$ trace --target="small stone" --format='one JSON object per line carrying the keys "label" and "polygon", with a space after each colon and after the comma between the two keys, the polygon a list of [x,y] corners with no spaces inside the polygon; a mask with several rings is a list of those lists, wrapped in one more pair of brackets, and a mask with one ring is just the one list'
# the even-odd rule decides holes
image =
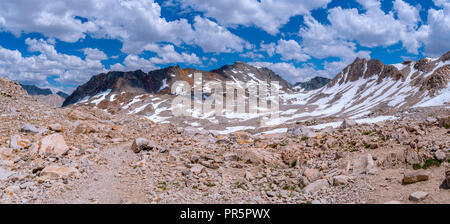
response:
{"label": "small stone", "polygon": [[417,202],[420,201],[424,200],[429,194],[430,193],[419,191],[415,192],[414,192],[410,194],[409,199],[411,201]]}
{"label": "small stone", "polygon": [[198,163],[200,161],[200,157],[197,155],[192,155],[190,161],[193,163]]}
{"label": "small stone", "polygon": [[15,185],[11,186],[10,186],[5,189],[8,193],[9,192],[16,194],[20,192],[21,190],[19,186]]}
{"label": "small stone", "polygon": [[13,154],[13,149],[9,148],[0,148],[0,158],[9,158],[13,157],[14,153]]}
{"label": "small stone", "polygon": [[435,156],[437,160],[441,161],[445,161],[447,157],[445,152],[441,151],[437,151],[436,153],[435,151]]}
{"label": "small stone", "polygon": [[367,155],[363,155],[353,162],[353,172],[356,174],[363,174],[376,175],[378,172],[375,164],[371,155],[372,154],[365,154]]}
{"label": "small stone", "polygon": [[442,127],[448,129],[450,128],[450,116],[446,116],[448,117],[443,117],[439,118],[439,127]]}
{"label": "small stone", "polygon": [[266,192],[266,195],[269,197],[275,197],[276,196],[275,192],[271,191],[267,191],[269,192]]}
{"label": "small stone", "polygon": [[27,123],[28,124],[24,124],[21,129],[21,132],[30,133],[38,133],[39,131],[36,127],[31,124]]}
{"label": "small stone", "polygon": [[131,148],[133,152],[138,153],[143,150],[157,150],[161,152],[163,149],[163,148],[159,146],[154,142],[145,138],[136,138],[133,142]]}
{"label": "small stone", "polygon": [[432,123],[437,122],[437,119],[432,117],[429,117],[425,120],[428,122]]}
{"label": "small stone", "polygon": [[184,130],[184,134],[191,137],[196,136],[194,135],[200,134],[200,130],[194,127],[190,126],[188,128],[187,126]]}
{"label": "small stone", "polygon": [[409,184],[418,182],[423,181],[427,181],[429,178],[429,174],[424,171],[415,171],[417,172],[413,172],[405,174],[403,178],[403,183],[405,184]]}
{"label": "small stone", "polygon": [[1,167],[0,168],[0,180],[7,180],[8,178],[14,174],[14,172],[9,171]]}
{"label": "small stone", "polygon": [[75,133],[78,134],[86,134],[98,132],[98,130],[96,126],[90,123],[86,122],[81,122],[83,123],[78,124],[75,129]]}
{"label": "small stone", "polygon": [[298,184],[300,188],[304,188],[306,186],[310,183],[307,179],[306,177],[302,176],[299,177],[299,182]]}
{"label": "small stone", "polygon": [[225,153],[223,156],[225,161],[237,161],[238,159],[238,155],[235,153]]}
{"label": "small stone", "polygon": [[34,185],[34,183],[32,182],[26,182],[21,184],[18,186],[22,189],[32,188]]}
{"label": "small stone", "polygon": [[323,189],[325,189],[329,187],[329,185],[328,181],[324,179],[319,179],[321,180],[317,180],[314,182],[305,187],[303,190],[306,193],[313,194]]}
{"label": "small stone", "polygon": [[69,148],[66,143],[63,136],[60,134],[56,133],[45,137],[40,141],[38,150],[40,155],[51,154],[59,156],[61,156],[65,154],[69,151]]}
{"label": "small stone", "polygon": [[347,176],[343,175],[338,175],[340,176],[335,176],[333,179],[333,185],[335,186],[344,185],[348,184],[348,180],[349,178]]}
{"label": "small stone", "polygon": [[73,176],[78,174],[78,170],[74,168],[70,167],[60,166],[53,165],[47,167],[42,170],[41,175],[44,176],[46,175],[60,178],[63,177],[68,177]]}
{"label": "small stone", "polygon": [[199,164],[196,164],[192,165],[192,166],[190,170],[193,174],[198,175],[204,171],[205,169],[205,167],[203,165]]}
{"label": "small stone", "polygon": [[252,181],[255,179],[254,177],[250,172],[246,171],[245,174],[245,179],[251,182]]}
{"label": "small stone", "polygon": [[15,149],[25,149],[30,147],[31,145],[31,141],[28,139],[22,137],[18,135],[12,135],[10,139],[10,148]]}
{"label": "small stone", "polygon": [[183,176],[187,176],[191,174],[191,171],[189,170],[183,170],[182,173]]}
{"label": "small stone", "polygon": [[349,119],[345,119],[342,123],[340,127],[341,129],[345,129],[353,127],[357,125],[356,121]]}
{"label": "small stone", "polygon": [[63,130],[63,128],[61,124],[57,123],[49,125],[49,130],[57,132],[62,132]]}
{"label": "small stone", "polygon": [[418,154],[416,150],[412,149],[407,149],[406,152],[406,162],[411,165],[416,164],[421,162],[421,161]]}
{"label": "small stone", "polygon": [[286,132],[293,136],[297,136],[304,137],[313,138],[317,136],[314,132],[314,130],[303,125],[300,125],[298,126],[287,129],[289,130]]}
{"label": "small stone", "polygon": [[311,169],[307,168],[304,172],[303,175],[311,182],[313,182],[321,178],[322,176],[319,171],[320,170],[315,169]]}

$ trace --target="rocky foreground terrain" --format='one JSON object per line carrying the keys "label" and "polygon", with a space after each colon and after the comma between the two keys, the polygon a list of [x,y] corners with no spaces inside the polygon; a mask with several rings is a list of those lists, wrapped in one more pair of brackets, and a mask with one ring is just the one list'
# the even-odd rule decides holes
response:
{"label": "rocky foreground terrain", "polygon": [[392,121],[383,121],[372,124],[359,124],[350,119],[344,120],[339,127],[316,130],[306,127],[306,123],[298,122],[290,127],[286,133],[272,134],[258,134],[240,131],[224,135],[218,135],[192,127],[177,127],[171,124],[157,124],[141,116],[130,114],[111,114],[95,107],[77,106],[62,108],[49,108],[30,96],[16,83],[0,77],[0,203],[293,203],[450,203],[450,168],[450,112],[448,107],[414,109]]}

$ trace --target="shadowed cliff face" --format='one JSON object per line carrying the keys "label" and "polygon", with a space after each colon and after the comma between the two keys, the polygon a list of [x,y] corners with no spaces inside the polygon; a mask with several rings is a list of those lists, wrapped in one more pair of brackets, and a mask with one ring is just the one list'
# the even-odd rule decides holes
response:
{"label": "shadowed cliff face", "polygon": [[296,89],[300,89],[306,91],[318,89],[326,85],[331,79],[330,79],[323,77],[315,77],[310,80],[306,82],[299,82],[295,84]]}
{"label": "shadowed cliff face", "polygon": [[22,88],[26,90],[29,95],[51,95],[52,93],[53,92],[49,89],[43,89],[38,87],[34,85],[30,85],[20,84],[22,87]]}

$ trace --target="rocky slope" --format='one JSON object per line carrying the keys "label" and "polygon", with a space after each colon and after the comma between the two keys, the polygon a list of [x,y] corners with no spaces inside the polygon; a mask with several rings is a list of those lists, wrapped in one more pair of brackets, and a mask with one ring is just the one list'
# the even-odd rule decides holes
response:
{"label": "rocky slope", "polygon": [[50,95],[34,95],[33,97],[42,103],[50,107],[57,108],[55,107],[60,107],[64,104],[62,103],[66,100],[64,98],[57,94],[52,94]]}
{"label": "rocky slope", "polygon": [[357,118],[375,114],[394,114],[399,111],[420,107],[441,106],[448,106],[450,91],[449,81],[450,71],[450,65],[449,52],[439,58],[426,58],[415,62],[409,61],[393,65],[386,65],[377,59],[366,61],[368,60],[358,58],[341,72],[325,86],[319,89],[304,94],[286,95],[285,99],[296,105],[302,105],[317,106],[314,110],[313,115],[324,117],[327,116],[336,116]]}
{"label": "rocky slope", "polygon": [[340,127],[317,130],[300,123],[289,128],[286,134],[254,134],[242,131],[219,135],[193,127],[178,127],[172,124],[156,124],[141,116],[122,114],[112,114],[100,109],[82,105],[63,108],[50,108],[33,99],[16,83],[0,77],[0,203],[293,203],[450,203],[450,195],[448,191],[450,149],[450,113],[444,109],[412,112],[406,117],[393,121],[383,121],[372,124],[362,124],[346,119]]}

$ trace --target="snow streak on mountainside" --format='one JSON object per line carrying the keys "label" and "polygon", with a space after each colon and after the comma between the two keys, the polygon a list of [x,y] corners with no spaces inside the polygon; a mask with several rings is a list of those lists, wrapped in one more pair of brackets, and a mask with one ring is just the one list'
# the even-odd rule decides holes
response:
{"label": "snow streak on mountainside", "polygon": [[[439,58],[435,59],[429,58],[422,59],[417,62],[408,61],[400,64],[392,65],[385,65],[378,60],[367,60],[357,58],[352,64],[348,66],[324,87],[317,90],[305,93],[291,94],[284,94],[282,98],[290,104],[297,105],[301,105],[316,106],[313,112],[304,113],[305,116],[343,116],[356,118],[375,113],[387,113],[407,109],[412,107],[431,106],[440,106],[447,105],[450,99],[450,95],[448,85],[450,73],[450,60],[449,58],[450,52]],[[301,114],[296,114],[296,116],[301,116]]]}

